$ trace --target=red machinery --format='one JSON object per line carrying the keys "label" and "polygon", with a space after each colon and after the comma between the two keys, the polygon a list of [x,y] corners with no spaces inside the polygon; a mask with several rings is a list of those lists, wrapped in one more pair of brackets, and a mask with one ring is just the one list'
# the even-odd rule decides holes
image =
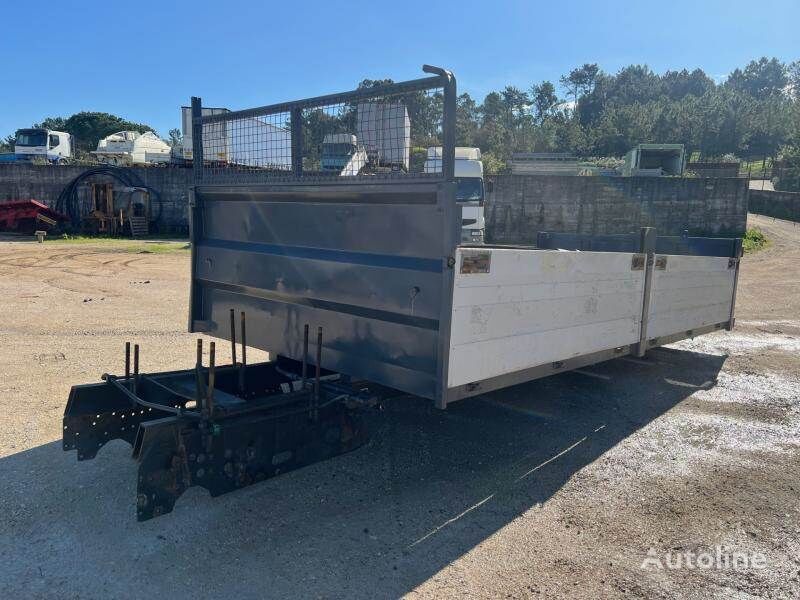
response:
{"label": "red machinery", "polygon": [[16,200],[0,202],[0,231],[15,231],[31,233],[35,230],[45,228],[49,229],[57,226],[59,222],[67,221],[68,217],[50,208],[44,204],[33,199]]}

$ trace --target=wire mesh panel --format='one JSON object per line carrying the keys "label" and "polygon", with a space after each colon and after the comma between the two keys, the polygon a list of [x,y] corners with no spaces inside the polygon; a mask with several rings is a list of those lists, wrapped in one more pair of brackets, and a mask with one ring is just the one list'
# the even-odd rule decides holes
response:
{"label": "wire mesh panel", "polygon": [[440,178],[444,176],[448,152],[441,149],[453,146],[452,136],[447,137],[448,128],[455,130],[446,99],[452,95],[454,107],[455,81],[448,74],[397,84],[366,86],[351,92],[239,111],[202,110],[197,100],[193,113],[195,153],[202,147],[202,161],[195,172],[205,183],[224,182],[254,183],[280,181],[351,181],[355,178],[370,180],[416,177]]}

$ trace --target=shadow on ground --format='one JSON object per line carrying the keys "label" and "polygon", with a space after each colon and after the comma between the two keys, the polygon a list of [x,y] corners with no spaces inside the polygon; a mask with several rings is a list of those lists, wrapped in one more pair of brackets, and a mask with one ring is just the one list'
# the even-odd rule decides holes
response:
{"label": "shadow on ground", "polygon": [[726,357],[657,348],[646,362],[621,358],[586,370],[599,376],[569,372],[459,403],[442,413],[420,399],[393,399],[383,412],[370,415],[372,443],[357,451],[213,500],[197,487],[184,494],[171,514],[143,523],[135,522],[135,466],[129,458],[130,448],[118,440],[102,450],[94,461],[77,463],[75,453],[62,453],[59,441],[0,459],[3,487],[0,491],[0,596],[11,597],[27,594],[92,597],[212,597],[395,597],[411,590],[538,503],[545,503],[580,469],[684,399],[698,387],[713,385]]}

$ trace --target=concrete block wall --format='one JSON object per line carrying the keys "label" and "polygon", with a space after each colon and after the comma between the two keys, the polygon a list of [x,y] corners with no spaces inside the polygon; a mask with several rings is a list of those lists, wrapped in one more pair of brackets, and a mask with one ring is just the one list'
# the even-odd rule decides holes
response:
{"label": "concrete block wall", "polygon": [[[35,199],[53,207],[61,191],[76,177],[85,171],[88,167],[80,166],[62,166],[11,164],[0,164],[0,201],[18,199]],[[187,168],[159,167],[132,168],[145,185],[159,191],[162,204],[162,217],[158,226],[161,231],[183,233],[188,231],[187,191],[192,179],[192,170]],[[113,178],[102,176],[94,176],[82,185],[78,193],[79,198],[86,207],[90,200],[90,182],[115,182]]]}
{"label": "concrete block wall", "polygon": [[800,193],[796,192],[775,191],[750,189],[750,211],[754,213],[792,221],[796,222],[800,222]]}
{"label": "concrete block wall", "polygon": [[[697,235],[741,235],[745,230],[748,192],[746,179],[692,178],[647,178],[505,175],[493,178],[487,198],[487,240],[498,243],[534,244],[537,233],[541,230],[582,233],[628,233],[644,226],[654,226],[664,235],[679,235],[686,229]],[[52,206],[66,185],[87,168],[79,166],[57,166],[0,164],[0,200],[33,198]],[[164,212],[159,227],[163,232],[186,232],[188,228],[187,192],[192,180],[192,169],[171,167],[132,168],[145,184],[160,192]],[[87,183],[78,194],[88,205],[90,189]],[[97,176],[93,181],[111,181]]]}
{"label": "concrete block wall", "polygon": [[747,179],[647,177],[587,177],[503,175],[492,178],[486,206],[487,240],[494,243],[513,244],[534,244],[539,231],[600,234],[629,233],[645,226],[655,227],[661,235],[680,235],[687,229],[691,234],[711,236],[741,235],[745,232],[748,196]]}

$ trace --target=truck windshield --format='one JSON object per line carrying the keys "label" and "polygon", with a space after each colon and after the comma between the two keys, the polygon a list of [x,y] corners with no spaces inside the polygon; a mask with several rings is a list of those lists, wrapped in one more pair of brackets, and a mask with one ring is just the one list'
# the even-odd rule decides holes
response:
{"label": "truck windshield", "polygon": [[47,135],[45,130],[21,130],[17,132],[16,137],[15,144],[19,146],[45,146],[47,142]]}
{"label": "truck windshield", "polygon": [[353,153],[354,149],[353,144],[341,143],[335,143],[333,144],[323,144],[322,148],[322,152],[323,156],[338,156],[349,155]]}
{"label": "truck windshield", "polygon": [[471,178],[456,178],[457,187],[456,194],[456,200],[460,202],[477,201],[482,201],[484,198],[483,182],[481,178],[469,177]]}

